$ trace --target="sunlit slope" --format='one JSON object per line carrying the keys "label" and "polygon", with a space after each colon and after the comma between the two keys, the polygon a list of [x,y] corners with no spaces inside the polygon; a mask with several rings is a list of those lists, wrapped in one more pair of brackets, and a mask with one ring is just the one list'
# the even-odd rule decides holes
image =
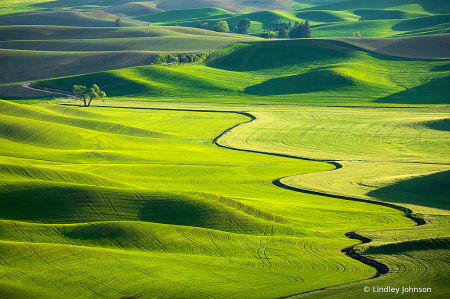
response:
{"label": "sunlit slope", "polygon": [[291,20],[292,23],[304,21],[303,19],[297,17],[295,11],[278,11],[280,10],[262,11],[254,12],[246,14],[234,14],[220,9],[212,8],[207,8],[205,9],[189,9],[169,11],[138,18],[139,20],[151,22],[150,26],[173,26],[196,27],[198,21],[205,22],[211,26],[216,24],[220,20],[224,20],[228,23],[230,30],[239,23],[240,19],[247,18],[252,21],[252,27],[250,33],[254,35],[264,29],[270,30],[272,26],[272,22],[282,19],[283,20]]}
{"label": "sunlit slope", "polygon": [[4,0],[0,5],[0,15],[4,15],[18,13],[33,11],[38,10],[42,10],[43,8],[35,4],[37,4],[54,1],[52,0],[29,1],[15,0]]}
{"label": "sunlit slope", "polygon": [[102,296],[113,298],[128,295],[161,296],[198,298],[244,296],[250,298],[270,298],[290,295],[317,288],[349,282],[373,276],[374,270],[343,255],[339,250],[352,243],[343,235],[345,231],[371,228],[407,226],[413,224],[398,211],[379,206],[299,194],[276,187],[270,182],[275,178],[287,175],[328,170],[334,166],[323,163],[234,151],[213,146],[212,139],[225,129],[248,118],[242,115],[225,113],[94,108],[86,109],[51,105],[25,106],[1,101],[1,130],[0,187],[2,205],[0,227],[2,262],[2,294],[12,298],[81,296],[88,298]]}
{"label": "sunlit slope", "polygon": [[385,1],[378,1],[374,3],[370,1],[337,1],[331,3],[297,6],[298,10],[286,10],[279,7],[245,13],[233,14],[213,7],[224,7],[213,5],[209,8],[198,8],[186,6],[181,9],[174,10],[138,17],[139,20],[151,22],[151,26],[176,26],[195,27],[198,21],[206,22],[213,26],[218,20],[226,20],[231,28],[237,25],[240,19],[247,18],[253,22],[250,34],[258,35],[264,30],[271,30],[273,26],[272,22],[279,20],[292,23],[310,21],[312,37],[351,37],[356,32],[360,32],[363,37],[389,37],[414,36],[449,33],[450,16],[448,4],[436,1],[426,2],[419,0],[409,0],[399,2]]}
{"label": "sunlit slope", "polygon": [[[450,274],[449,255],[449,237],[448,218],[443,218],[419,228],[413,228],[377,231],[364,231],[364,235],[373,240],[369,246],[364,244],[357,247],[358,252],[366,256],[377,260],[389,265],[392,273],[377,279],[356,283],[291,297],[288,298],[334,298],[343,296],[351,298],[358,298],[366,285],[370,288],[364,297],[373,298],[378,298],[380,294],[373,291],[380,287],[390,286],[400,288],[399,293],[384,293],[386,298],[395,298],[402,294],[404,288],[431,288],[426,292],[417,292],[413,295],[418,298],[447,297],[449,293],[449,285],[446,277]],[[394,241],[390,245],[386,240]],[[405,292],[403,296],[412,294]]]}
{"label": "sunlit slope", "polygon": [[[343,167],[335,171],[318,174],[301,175],[282,179],[284,183],[311,190],[383,201],[399,204],[424,214],[447,214],[450,207],[445,199],[448,195],[447,176],[438,173],[450,169],[447,152],[450,146],[447,136],[449,132],[445,130],[448,117],[448,108],[422,109],[415,108],[407,109],[387,109],[329,108],[305,108],[301,111],[261,112],[255,113],[257,120],[245,126],[236,129],[234,134],[228,134],[222,138],[222,143],[228,146],[255,150],[259,149],[316,159],[329,159],[338,161]],[[418,191],[419,186],[433,187],[435,195],[430,199],[423,193]]]}
{"label": "sunlit slope", "polygon": [[[317,159],[333,159],[343,166],[338,170],[320,173],[302,175],[284,178],[281,182],[293,187],[318,192],[381,201],[406,207],[427,223],[423,226],[389,230],[362,230],[359,234],[373,240],[370,244],[355,247],[356,251],[363,256],[382,262],[391,270],[381,278],[371,281],[366,281],[302,295],[294,298],[312,297],[323,298],[334,298],[344,296],[357,299],[366,286],[379,287],[430,287],[437,296],[448,296],[448,281],[445,274],[450,272],[448,258],[450,201],[449,176],[450,165],[447,153],[449,147],[448,138],[448,108],[398,109],[301,107],[300,109],[277,109],[270,112],[266,108],[254,113],[257,119],[251,123],[235,129],[221,139],[220,143],[226,146],[294,155]],[[374,297],[379,294],[371,292],[367,296]],[[420,294],[426,299],[430,294]]]}
{"label": "sunlit slope", "polygon": [[190,9],[193,8],[205,8],[214,7],[224,9],[236,13],[245,13],[257,11],[276,9],[285,10],[289,10],[299,2],[288,0],[271,0],[259,1],[251,2],[243,0],[195,0],[187,2],[174,0],[162,0],[156,7],[167,11],[168,10]]}
{"label": "sunlit slope", "polygon": [[[287,103],[306,104],[441,104],[448,103],[448,82],[450,73],[447,61],[396,58],[375,54],[342,42],[325,40],[289,40],[246,43],[237,43],[211,53],[207,61],[201,65],[168,66],[148,66],[41,82],[39,84],[60,89],[69,90],[76,84],[86,85],[92,82],[97,82],[109,96],[115,97],[167,99],[186,99],[199,101]],[[415,90],[423,90],[424,92],[412,92]]]}
{"label": "sunlit slope", "polygon": [[447,2],[437,1],[408,0],[400,1],[364,1],[343,1],[318,5],[311,8],[306,8],[298,12],[297,17],[307,19],[312,21],[312,37],[350,37],[355,32],[360,32],[363,37],[389,37],[412,36],[449,33],[450,11],[450,6]]}

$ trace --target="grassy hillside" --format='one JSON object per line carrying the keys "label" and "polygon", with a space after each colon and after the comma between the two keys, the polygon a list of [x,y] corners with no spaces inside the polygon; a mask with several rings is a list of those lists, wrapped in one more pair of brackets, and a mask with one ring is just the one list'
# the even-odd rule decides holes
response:
{"label": "grassy hillside", "polygon": [[[442,1],[409,0],[389,1],[348,0],[302,4],[289,0],[211,0],[177,1],[84,0],[30,1],[7,0],[0,3],[0,100],[0,120],[0,298],[130,298],[134,295],[150,298],[293,298],[305,297],[342,298],[379,297],[377,292],[364,292],[364,287],[430,287],[434,297],[449,297],[450,194],[449,127],[450,45],[450,4]],[[272,21],[311,22],[314,39],[264,40],[247,35],[227,34],[193,28],[199,20],[213,24],[222,18],[234,27],[242,17],[252,20],[252,36],[271,28]],[[31,81],[46,86],[71,91],[74,84],[99,85],[109,97],[86,108],[76,106],[81,102],[65,98],[49,104],[56,95],[25,89],[19,84]],[[344,236],[351,230],[372,241],[354,248],[359,255],[384,263],[390,272],[371,281],[377,270],[342,254],[341,249],[361,242]],[[159,53],[211,52],[205,62],[164,66],[151,64]],[[114,27],[116,18],[121,17],[124,27]],[[364,38],[349,38],[358,30]],[[425,225],[417,226],[405,213]],[[416,297],[429,298],[425,292]]]}
{"label": "grassy hillside", "polygon": [[378,1],[374,4],[370,1],[342,1],[324,4],[320,3],[310,6],[297,6],[298,10],[268,10],[235,15],[225,13],[212,16],[205,13],[213,9],[189,9],[189,6],[184,9],[154,14],[138,18],[139,20],[148,21],[157,26],[172,26],[176,25],[190,27],[195,27],[197,20],[201,20],[213,24],[220,19],[226,20],[231,26],[235,26],[241,18],[249,18],[252,22],[252,29],[251,34],[258,35],[264,30],[271,30],[272,22],[280,19],[288,23],[303,22],[308,19],[311,24],[312,37],[351,37],[353,33],[359,31],[363,37],[389,37],[412,36],[449,33],[450,18],[449,13],[450,6],[444,3],[440,5],[438,1],[425,2],[420,0],[407,0],[399,2],[383,1]]}
{"label": "grassy hillside", "polygon": [[[39,83],[54,88],[69,90],[76,84],[86,85],[96,81],[110,97],[121,98],[146,98],[150,96],[153,100],[214,101],[226,102],[314,104],[349,104],[353,105],[370,104],[382,105],[391,104],[448,104],[448,79],[450,74],[447,68],[448,62],[398,58],[379,55],[338,41],[320,40],[288,40],[247,43],[238,43],[213,52],[203,65],[168,66],[148,66],[53,80]],[[414,90],[424,90],[428,93],[414,92]]]}
{"label": "grassy hillside", "polygon": [[192,28],[160,27],[87,28],[59,26],[0,26],[1,38],[0,55],[3,71],[0,80],[0,84],[8,84],[50,78],[97,72],[101,70],[121,69],[132,66],[145,65],[152,63],[157,54],[164,51],[177,52],[204,52],[243,39],[255,39],[232,34],[224,34]]}
{"label": "grassy hillside", "polygon": [[[1,194],[2,206],[0,226],[2,259],[5,263],[1,270],[4,277],[1,292],[12,298],[24,296],[49,296],[57,298],[64,296],[111,297],[138,294],[150,296],[228,297],[232,295],[253,298],[270,298],[290,295],[322,286],[344,283],[373,276],[374,270],[341,254],[339,249],[353,243],[342,234],[347,231],[366,228],[399,227],[412,224],[397,211],[379,205],[367,210],[367,204],[346,202],[282,190],[270,183],[273,178],[286,175],[328,170],[334,167],[329,164],[233,151],[211,145],[212,138],[234,123],[248,120],[246,116],[224,113],[115,109],[82,109],[52,105],[24,106],[1,101]],[[30,248],[25,259],[13,258],[25,248]],[[114,286],[109,283],[111,279],[118,280]],[[45,263],[50,257],[53,263]]]}

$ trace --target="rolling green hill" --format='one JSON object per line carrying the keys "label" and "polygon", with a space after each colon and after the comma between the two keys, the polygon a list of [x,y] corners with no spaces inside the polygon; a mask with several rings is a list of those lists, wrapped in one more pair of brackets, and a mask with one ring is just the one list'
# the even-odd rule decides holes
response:
{"label": "rolling green hill", "polygon": [[[165,0],[134,2],[130,0],[5,0],[0,3],[0,258],[0,298],[185,298],[344,298],[379,297],[372,287],[431,287],[433,298],[449,297],[450,193],[449,183],[450,63],[450,2],[434,0],[357,0],[304,3],[291,0],[195,0],[191,1]],[[80,101],[24,88],[20,84],[31,81],[49,87],[71,91],[74,84],[97,85],[109,96],[105,101],[94,101],[92,107],[79,107]],[[310,20],[313,39],[265,40],[256,37],[279,19],[292,23]],[[232,28],[244,17],[253,21],[251,35],[227,34],[194,28],[198,21],[214,24],[225,19]],[[152,64],[159,53],[193,53],[208,52],[204,62],[163,65]],[[341,249],[358,244],[353,251],[362,256],[385,264],[390,270],[381,277],[375,268],[345,256]],[[350,231],[371,239],[367,244],[345,236]],[[414,297],[429,298],[430,293],[421,293]],[[114,27],[119,16],[124,27]],[[350,37],[359,30],[363,38]],[[382,293],[387,298],[399,295]]]}
{"label": "rolling green hill", "polygon": [[[152,296],[228,297],[232,295],[254,298],[270,298],[290,295],[325,285],[334,285],[370,277],[375,273],[372,268],[347,258],[338,250],[352,243],[342,233],[365,228],[398,227],[412,224],[398,211],[375,205],[368,211],[366,203],[343,202],[312,195],[294,194],[270,184],[273,178],[291,174],[307,173],[332,169],[330,164],[234,151],[214,146],[211,142],[219,133],[238,122],[248,121],[248,117],[239,114],[204,112],[115,109],[84,109],[54,105],[24,106],[1,101],[0,191],[2,204],[0,227],[3,278],[0,291],[12,298],[47,295],[52,297],[75,296],[95,297],[100,294],[110,298],[136,294]],[[118,280],[114,286],[109,283],[111,279]],[[16,253],[29,247],[25,254]],[[53,263],[45,263],[50,257]]]}
{"label": "rolling green hill", "polygon": [[[447,82],[450,74],[447,69],[448,61],[395,58],[372,53],[342,42],[326,40],[288,40],[276,41],[237,43],[213,52],[205,63],[200,65],[171,66],[147,66],[47,81],[38,83],[49,87],[68,90],[75,84],[86,85],[90,82],[97,82],[111,98],[151,98],[155,100],[200,101],[210,102],[211,100],[223,102],[315,104],[349,104],[353,105],[370,104],[448,104],[448,87]],[[421,89],[429,91],[427,96],[420,92],[413,92]]]}
{"label": "rolling green hill", "polygon": [[438,1],[425,2],[420,0],[407,0],[399,2],[383,1],[378,1],[374,4],[370,1],[342,1],[329,4],[317,4],[312,7],[305,6],[298,10],[282,11],[278,10],[253,12],[245,14],[230,15],[226,13],[208,16],[208,12],[212,13],[213,9],[187,9],[159,13],[137,18],[140,20],[152,22],[154,26],[179,26],[194,27],[199,19],[211,25],[221,19],[227,21],[230,26],[234,26],[243,18],[249,18],[252,22],[252,29],[251,34],[258,35],[264,30],[271,30],[272,22],[280,19],[288,23],[303,22],[308,19],[312,26],[312,37],[351,37],[353,33],[359,31],[363,37],[389,37],[412,36],[449,33],[449,12],[450,6],[446,4],[439,5]]}

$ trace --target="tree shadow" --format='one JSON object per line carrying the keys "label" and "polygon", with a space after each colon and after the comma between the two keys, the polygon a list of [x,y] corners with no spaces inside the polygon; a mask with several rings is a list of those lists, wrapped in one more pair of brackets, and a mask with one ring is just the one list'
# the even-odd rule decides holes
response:
{"label": "tree shadow", "polygon": [[395,184],[369,192],[367,195],[378,199],[387,202],[419,205],[431,208],[445,209],[450,210],[450,170],[448,171],[440,172],[399,182]]}

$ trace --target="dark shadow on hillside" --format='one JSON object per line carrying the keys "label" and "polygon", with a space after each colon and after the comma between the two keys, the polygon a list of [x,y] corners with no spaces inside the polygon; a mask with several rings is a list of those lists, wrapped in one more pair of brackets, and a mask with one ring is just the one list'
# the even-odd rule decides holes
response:
{"label": "dark shadow on hillside", "polygon": [[378,99],[374,102],[381,103],[411,104],[450,104],[450,99],[449,95],[450,89],[450,76],[436,79],[422,85],[390,95],[386,97]]}
{"label": "dark shadow on hillside", "polygon": [[450,118],[446,118],[448,119],[444,119],[432,121],[425,123],[425,126],[431,129],[442,131],[450,131]]}
{"label": "dark shadow on hillside", "polygon": [[356,16],[357,15],[361,16],[360,21],[369,20],[373,20],[392,19],[400,19],[404,18],[405,13],[401,11],[397,10],[383,10],[373,9],[369,10],[364,9],[360,10],[357,10],[353,12]]}
{"label": "dark shadow on hillside", "polygon": [[390,244],[386,244],[378,246],[371,247],[363,252],[366,254],[385,254],[389,255],[396,254],[403,254],[411,251],[426,250],[437,250],[441,249],[448,250],[450,247],[450,238],[438,238],[434,239],[416,240],[410,241]]}
{"label": "dark shadow on hillside", "polygon": [[305,12],[300,12],[296,14],[296,17],[301,19],[308,20],[316,22],[338,22],[345,21],[345,20],[332,14],[325,11],[303,11]]}
{"label": "dark shadow on hillside", "polygon": [[450,170],[448,171],[440,172],[399,182],[395,184],[369,192],[367,195],[386,202],[404,204],[411,204],[423,206],[431,208],[450,209]]}
{"label": "dark shadow on hillside", "polygon": [[126,237],[128,236],[128,233],[119,225],[112,223],[99,223],[95,224],[85,225],[75,227],[75,229],[63,234],[69,238],[87,240],[110,239],[116,239]]}
{"label": "dark shadow on hillside", "polygon": [[159,200],[157,199],[148,201],[139,213],[139,219],[142,221],[167,224],[202,227],[207,227],[215,221],[223,217],[218,209],[210,204],[198,200],[186,199],[176,199],[166,198]]}
{"label": "dark shadow on hillside", "polygon": [[[374,1],[366,0],[360,1],[340,1],[336,3],[331,3],[309,8],[304,10],[335,10],[339,11],[343,10],[360,9],[383,9],[390,8],[394,6],[406,5],[410,5],[412,1],[410,0],[397,0],[394,2],[391,0],[378,0]],[[415,0],[413,3],[421,5],[427,12],[441,14],[450,13],[450,3],[446,1]]]}
{"label": "dark shadow on hillside", "polygon": [[397,31],[409,31],[421,29],[447,23],[450,23],[450,15],[436,15],[438,16],[433,16],[421,18],[412,19],[403,21],[397,24],[392,27],[392,30]]}
{"label": "dark shadow on hillside", "polygon": [[432,69],[432,71],[437,72],[445,72],[450,71],[450,63],[449,62],[448,64],[437,66]]}
{"label": "dark shadow on hillside", "polygon": [[[226,54],[220,57],[216,54],[211,55],[207,63],[209,67],[231,71],[237,71],[241,72],[262,70],[267,69],[273,69],[300,64],[308,64],[312,62],[325,61],[345,58],[350,57],[352,52],[356,51],[358,48],[341,42],[321,40],[304,40],[299,39],[295,40],[287,40],[259,43],[261,42],[252,43],[248,46]],[[229,51],[233,46],[221,51]],[[220,49],[217,53],[221,53]]]}
{"label": "dark shadow on hillside", "polygon": [[0,193],[0,218],[3,219],[51,223],[66,223],[68,219],[76,217],[77,209],[81,202],[85,201],[89,196],[87,192],[75,189],[58,186],[52,186],[32,187],[26,184],[22,186],[15,184],[11,186],[12,191]]}
{"label": "dark shadow on hillside", "polygon": [[262,83],[245,88],[245,92],[249,94],[262,96],[269,95],[281,95],[294,94],[309,93],[313,92],[334,90],[346,87],[353,86],[354,84],[351,80],[327,70],[322,70],[318,71],[315,71],[302,74],[278,78],[270,79]]}

